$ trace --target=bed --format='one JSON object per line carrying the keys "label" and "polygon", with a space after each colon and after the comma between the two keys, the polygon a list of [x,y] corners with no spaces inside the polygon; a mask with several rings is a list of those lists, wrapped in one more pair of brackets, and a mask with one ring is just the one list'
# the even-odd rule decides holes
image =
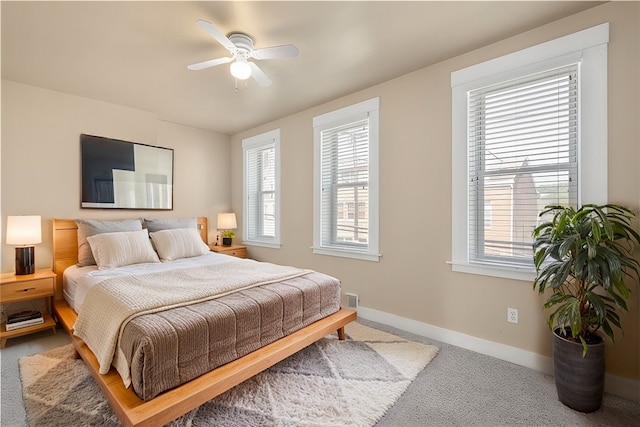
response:
{"label": "bed", "polygon": [[[99,348],[109,339],[85,337],[85,322],[105,324],[118,317],[118,310],[111,310],[101,321],[95,302],[111,301],[99,289],[83,290],[83,268],[75,267],[84,256],[78,252],[78,226],[74,220],[54,219],[53,224],[54,270],[57,276],[54,312],[58,320],[69,333],[79,356],[83,358],[123,425],[128,426],[162,425],[182,415],[332,332],[337,332],[340,339],[344,339],[344,325],[356,319],[356,312],[339,307],[339,286],[329,284],[326,276],[316,272],[291,270],[272,264],[267,274],[261,272],[257,281],[242,280],[238,269],[263,267],[254,261],[235,259],[219,254],[199,254],[209,264],[197,267],[181,266],[181,270],[137,273],[124,281],[123,288],[129,289],[133,281],[159,283],[158,277],[172,278],[172,287],[180,285],[173,275],[188,270],[190,276],[221,275],[224,279],[223,292],[204,296],[198,293],[195,303],[169,301],[170,309],[158,308],[167,301],[159,297],[158,307],[146,308],[131,317],[127,310],[123,315],[127,320],[124,327],[118,329],[114,360],[105,357],[109,352]],[[87,279],[115,294],[121,279]],[[198,218],[195,226],[202,240],[206,242],[207,218]],[[167,256],[159,238],[164,232],[151,233],[157,254]],[[100,253],[100,246],[92,246],[98,265],[104,265],[105,259]],[[162,294],[160,283],[144,304]],[[92,244],[106,239],[109,234],[88,238]],[[197,319],[192,326],[184,320],[195,312]],[[168,266],[174,261],[150,264],[151,268]],[[181,343],[196,342],[195,349]],[[137,231],[120,235],[139,235]],[[170,247],[169,253],[175,253],[174,247]]]}

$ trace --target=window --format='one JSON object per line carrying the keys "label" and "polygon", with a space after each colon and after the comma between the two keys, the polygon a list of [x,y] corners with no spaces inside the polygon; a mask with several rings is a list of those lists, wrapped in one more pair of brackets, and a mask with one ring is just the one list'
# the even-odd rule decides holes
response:
{"label": "window", "polygon": [[[565,67],[470,91],[468,95],[468,132],[469,204],[469,259],[473,262],[501,264],[507,262],[517,265],[530,266],[533,255],[531,233],[538,220],[538,213],[548,204],[577,206],[578,68],[576,64]],[[489,208],[491,216],[488,227],[486,213]]]}
{"label": "window", "polygon": [[280,247],[279,200],[279,190],[280,184],[279,165],[280,129],[248,138],[243,140],[244,176],[243,233],[245,242],[258,246]]}
{"label": "window", "polygon": [[378,250],[378,141],[379,97],[323,115],[314,117],[314,253],[378,261],[379,257]]}
{"label": "window", "polygon": [[534,277],[531,231],[539,223],[538,213],[548,204],[571,205],[606,202],[606,150],[607,124],[606,58],[608,35],[608,23],[452,73],[453,124],[453,190],[452,265],[454,271],[530,280]]}

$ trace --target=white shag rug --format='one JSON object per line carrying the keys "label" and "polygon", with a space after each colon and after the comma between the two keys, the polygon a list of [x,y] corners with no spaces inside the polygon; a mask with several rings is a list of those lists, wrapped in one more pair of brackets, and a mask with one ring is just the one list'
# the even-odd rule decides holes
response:
{"label": "white shag rug", "polygon": [[[172,426],[369,426],[375,424],[402,394],[417,375],[437,355],[437,347],[412,342],[398,336],[353,322],[346,326],[347,340],[339,341],[336,334],[332,334],[172,422]],[[119,426],[119,422],[82,361],[75,358],[74,348],[71,344],[25,358],[19,360],[23,397],[30,426]]]}

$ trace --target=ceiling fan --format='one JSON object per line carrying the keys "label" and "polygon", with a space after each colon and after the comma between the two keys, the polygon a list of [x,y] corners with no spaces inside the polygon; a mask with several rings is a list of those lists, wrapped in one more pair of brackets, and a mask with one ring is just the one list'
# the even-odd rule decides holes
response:
{"label": "ceiling fan", "polygon": [[245,80],[252,76],[261,87],[269,87],[272,83],[268,76],[257,66],[255,62],[247,60],[250,58],[257,60],[277,58],[294,57],[298,56],[298,50],[296,46],[290,44],[259,49],[253,49],[254,40],[248,34],[237,32],[230,33],[226,36],[211,23],[203,20],[198,20],[197,24],[231,53],[231,57],[223,57],[209,60],[194,64],[188,65],[188,70],[200,70],[222,64],[233,62],[230,67],[231,74],[237,79]]}

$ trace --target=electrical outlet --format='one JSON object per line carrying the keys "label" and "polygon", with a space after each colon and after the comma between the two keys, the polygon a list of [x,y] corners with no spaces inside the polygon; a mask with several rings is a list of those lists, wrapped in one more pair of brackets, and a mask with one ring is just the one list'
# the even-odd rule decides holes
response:
{"label": "electrical outlet", "polygon": [[510,323],[518,323],[518,309],[512,308],[508,308],[507,311],[507,321]]}

